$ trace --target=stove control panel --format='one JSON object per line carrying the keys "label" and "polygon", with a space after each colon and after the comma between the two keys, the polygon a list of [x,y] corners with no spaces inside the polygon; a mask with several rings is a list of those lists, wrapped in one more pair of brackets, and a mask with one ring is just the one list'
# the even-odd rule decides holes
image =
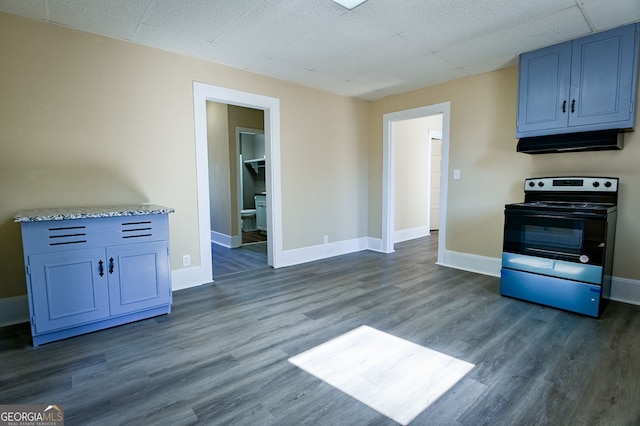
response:
{"label": "stove control panel", "polygon": [[536,191],[550,191],[573,192],[618,192],[618,178],[598,177],[544,177],[542,178],[530,178],[525,180],[525,192]]}

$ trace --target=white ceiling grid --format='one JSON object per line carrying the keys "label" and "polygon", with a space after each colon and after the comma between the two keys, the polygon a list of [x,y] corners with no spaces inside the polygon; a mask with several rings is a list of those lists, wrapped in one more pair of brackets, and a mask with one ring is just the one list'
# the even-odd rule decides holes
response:
{"label": "white ceiling grid", "polygon": [[350,11],[328,0],[0,0],[0,11],[46,21],[85,31],[184,54],[336,93],[371,100],[515,64],[520,53],[622,25],[640,21],[640,0],[369,0]]}

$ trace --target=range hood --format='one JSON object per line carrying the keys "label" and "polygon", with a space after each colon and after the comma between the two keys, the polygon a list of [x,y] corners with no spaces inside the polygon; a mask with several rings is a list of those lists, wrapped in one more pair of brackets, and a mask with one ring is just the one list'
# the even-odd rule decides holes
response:
{"label": "range hood", "polygon": [[533,154],[586,151],[623,149],[623,134],[619,129],[566,134],[543,136],[527,137],[519,139],[517,146],[517,152]]}

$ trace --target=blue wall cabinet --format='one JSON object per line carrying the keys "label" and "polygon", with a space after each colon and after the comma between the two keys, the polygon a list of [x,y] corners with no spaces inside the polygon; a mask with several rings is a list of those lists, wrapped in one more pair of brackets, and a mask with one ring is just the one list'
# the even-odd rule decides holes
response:
{"label": "blue wall cabinet", "polygon": [[256,212],[256,228],[261,231],[267,231],[267,204],[265,195],[256,195],[254,198],[255,202]]}
{"label": "blue wall cabinet", "polygon": [[169,249],[168,214],[22,222],[22,229],[33,342],[33,346],[153,316],[170,313],[172,299]]}
{"label": "blue wall cabinet", "polygon": [[638,50],[637,23],[520,55],[517,122],[516,137],[538,136],[610,129],[633,129],[635,125],[635,108],[638,74]]}

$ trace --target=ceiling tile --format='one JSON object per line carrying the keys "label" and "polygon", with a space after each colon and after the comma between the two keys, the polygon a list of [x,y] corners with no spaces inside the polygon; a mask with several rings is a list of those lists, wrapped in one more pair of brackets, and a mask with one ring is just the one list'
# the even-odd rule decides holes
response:
{"label": "ceiling tile", "polygon": [[350,11],[329,0],[124,0],[0,0],[0,10],[36,19],[42,19],[81,30],[151,46],[349,96],[374,99],[476,73],[490,71],[514,64],[519,53],[575,38],[596,31],[640,21],[640,0],[369,0]]}
{"label": "ceiling tile", "polygon": [[212,41],[226,30],[239,23],[244,15],[261,2],[261,0],[206,1],[202,0],[184,0],[180,1],[170,0],[155,0],[151,4],[144,18],[144,23],[159,28],[169,29],[173,32],[187,33],[195,37],[200,37],[208,41]]}
{"label": "ceiling tile", "polygon": [[[335,19],[346,12],[342,7],[328,0],[312,0],[306,3],[304,8],[300,7],[299,2],[290,0],[266,0],[258,5],[243,16],[241,21],[227,30],[214,41],[220,44],[224,44],[232,48],[259,53],[265,56],[269,57],[294,44]],[[323,7],[328,4],[335,7]],[[316,7],[310,7],[313,3]]]}
{"label": "ceiling tile", "polygon": [[[278,52],[274,52],[270,56],[275,59],[282,60],[296,64],[310,70],[314,70],[320,67],[325,63],[351,55],[355,51],[362,49],[371,44],[373,41],[391,37],[393,34],[383,28],[368,24],[364,19],[349,13],[340,17],[298,41],[285,47]],[[363,31],[350,27],[349,23],[360,25]]]}
{"label": "ceiling tile", "polygon": [[55,1],[49,1],[49,20],[52,22],[89,32],[126,40],[132,40],[138,25],[138,20],[124,17],[124,14],[110,14],[99,8],[93,8],[75,7],[67,2]]}
{"label": "ceiling tile", "polygon": [[514,57],[523,52],[554,44],[558,41],[565,41],[589,33],[590,29],[577,6],[563,10],[556,14],[525,23],[518,26],[501,29],[492,33],[486,34],[446,48],[435,52],[440,57],[461,67],[468,67],[475,64],[481,64],[510,55]]}
{"label": "ceiling tile", "polygon": [[412,90],[417,88],[439,83],[447,80],[461,77],[465,75],[463,71],[442,60],[434,55],[427,55],[410,61],[394,64],[383,69],[362,75],[355,78],[352,81],[357,84],[368,86],[377,90],[382,90],[393,89]]}
{"label": "ceiling tile", "polygon": [[0,11],[35,19],[46,19],[44,4],[43,0],[0,0]]}
{"label": "ceiling tile", "polygon": [[466,75],[472,75],[484,73],[501,69],[508,67],[515,66],[518,64],[518,58],[510,55],[493,59],[480,63],[478,63],[463,67],[462,69]]}
{"label": "ceiling tile", "polygon": [[322,64],[315,71],[324,72],[334,75],[346,80],[352,80],[360,75],[387,67],[392,64],[410,61],[423,56],[429,53],[420,43],[416,43],[394,34],[394,36],[384,39],[336,59]]}
{"label": "ceiling tile", "polygon": [[180,52],[189,56],[204,58],[207,56],[207,52],[211,49],[211,44],[204,39],[196,37],[188,33],[176,33],[171,30],[160,28],[145,24],[139,25],[139,27],[133,40],[134,42],[174,52]]}
{"label": "ceiling tile", "polygon": [[640,21],[640,0],[582,0],[584,10],[588,18],[595,25],[595,30],[600,31],[623,25],[629,23]]}
{"label": "ceiling tile", "polygon": [[56,3],[63,4],[72,9],[81,9],[85,11],[92,11],[98,14],[105,14],[133,20],[140,20],[152,0],[110,0],[106,1],[102,0],[43,0],[51,6],[55,6]]}

